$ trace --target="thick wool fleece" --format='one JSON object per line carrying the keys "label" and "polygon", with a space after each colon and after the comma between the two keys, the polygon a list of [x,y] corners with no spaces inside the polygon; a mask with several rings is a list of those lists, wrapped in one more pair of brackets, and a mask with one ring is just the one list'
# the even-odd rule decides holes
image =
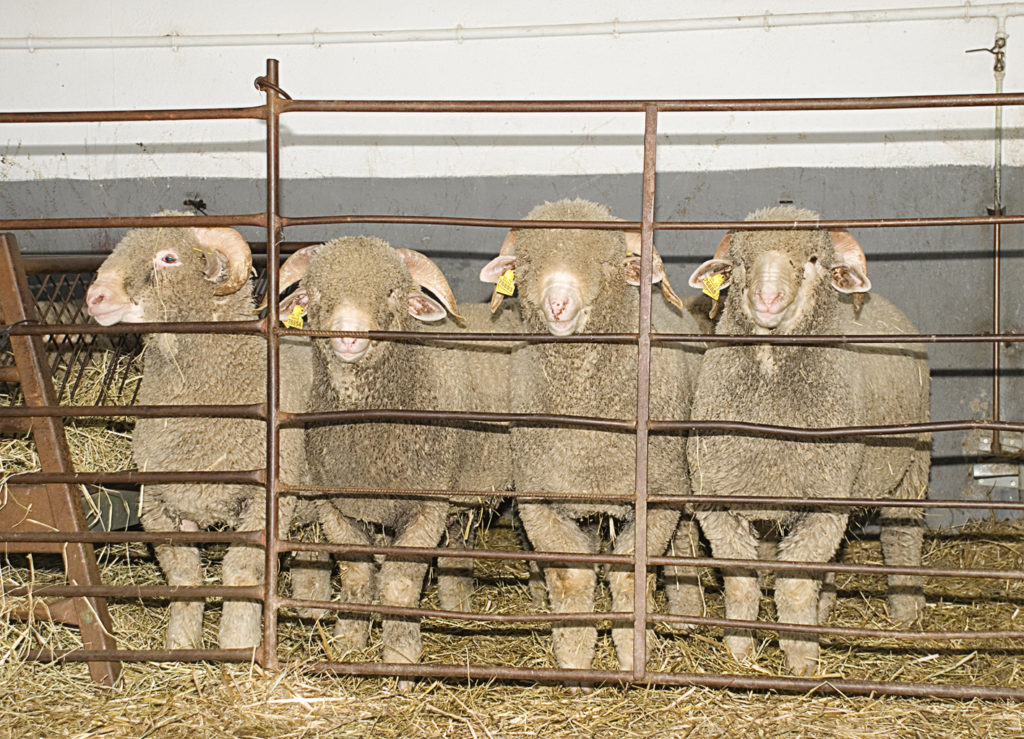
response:
{"label": "thick wool fleece", "polygon": [[[145,306],[144,320],[149,322],[246,320],[252,317],[253,305],[250,283],[231,295],[214,296],[215,284],[202,276],[207,260],[218,256],[202,251],[188,228],[135,229],[127,234],[101,268],[120,275],[127,295]],[[146,336],[139,404],[158,405],[259,403],[265,400],[266,341],[254,336],[200,334],[153,334]],[[133,435],[133,455],[140,471],[200,470],[242,470],[264,468],[265,423],[257,420],[190,417],[186,418],[138,418]],[[142,497],[141,520],[146,531],[191,531],[220,524],[236,530],[260,530],[265,524],[265,490],[262,486],[211,484],[147,484]],[[224,606],[218,642],[222,648],[250,648],[261,643],[261,604],[228,599]],[[282,344],[282,408],[303,411],[309,384],[309,348],[296,343]],[[199,586],[202,581],[199,549],[188,545],[157,545],[154,550],[171,586]],[[193,648],[201,645],[203,601],[171,600],[167,648]],[[224,557],[222,571],[225,585],[255,585],[263,582],[263,550],[256,547],[233,545]],[[284,430],[281,435],[281,468],[284,481],[298,485],[307,480],[301,430]],[[173,246],[183,265],[155,274],[152,261],[158,251]],[[281,531],[286,532],[295,519],[295,497],[282,497],[280,507]],[[308,521],[315,516],[315,508],[303,502],[299,516]],[[327,595],[323,585],[307,597]]]}
{"label": "thick wool fleece", "polygon": [[[313,479],[324,484],[392,489],[506,489],[512,485],[506,428],[496,425],[453,426],[441,423],[371,422],[324,424],[307,431],[309,461]],[[458,342],[373,342],[367,354],[356,362],[343,362],[332,350],[328,339],[315,340],[311,410],[401,409],[406,410],[504,410],[506,380],[502,379],[508,350],[470,349]],[[407,294],[417,288],[397,254],[383,240],[352,236],[327,243],[313,258],[301,285],[309,297],[309,328],[325,327],[337,306],[343,301],[372,317],[374,330],[421,331],[424,326],[408,314]],[[452,511],[447,499],[395,497],[336,496],[324,506],[325,531],[333,542],[368,543],[367,523],[383,527],[395,546],[436,547]],[[379,574],[379,593],[382,603],[412,607],[418,603],[427,563],[400,557],[385,560]],[[417,661],[421,648],[418,622],[386,617],[384,623],[385,662]],[[373,563],[366,558],[347,562],[342,573],[342,600],[367,603],[375,593]],[[369,620],[354,616],[340,618],[335,633],[346,649],[361,646],[367,642]],[[446,592],[446,607],[467,607],[468,593]]]}
{"label": "thick wool fleece", "polygon": [[[714,345],[706,351],[697,385],[692,415],[695,420],[729,420],[814,428],[925,422],[929,417],[929,371],[924,348],[917,344],[867,344],[838,346]],[[925,434],[810,440],[719,432],[693,432],[687,447],[694,493],[712,495],[758,495],[787,497],[922,498],[928,481],[930,435]],[[755,325],[739,307],[748,289],[746,273],[757,254],[767,250],[783,251],[795,268],[799,293],[811,298],[799,319],[768,333],[802,335],[917,333],[907,318],[884,297],[867,295],[858,313],[849,298],[832,288],[826,272],[838,261],[827,231],[755,231],[733,233],[728,254],[733,263],[732,280],[716,334],[755,334]],[[703,511],[697,514],[717,558],[757,558],[757,536],[751,522],[771,519],[783,528],[778,554],[780,560],[829,561],[836,551],[846,526],[846,512],[789,508],[765,504]],[[780,621],[815,624],[831,602],[818,603],[818,577],[780,574],[775,589]],[[883,546],[888,564],[920,564],[920,510],[883,509]],[[726,617],[753,620],[757,616],[759,592],[752,572],[726,572]],[[922,604],[919,579],[893,576],[890,580],[890,605],[894,619],[913,620]],[[794,635],[780,639],[793,672],[808,672],[817,656],[817,639]],[[747,220],[817,220],[815,213],[791,208],[773,208],[755,212]],[[725,639],[736,657],[749,658],[755,645],[749,632],[732,631]],[[821,259],[827,275],[812,284],[800,269],[814,255]]]}
{"label": "thick wool fleece", "polygon": [[[521,503],[520,515],[532,545],[539,551],[597,552],[601,542],[579,522],[602,514],[620,521],[613,552],[633,552],[633,504],[602,501],[604,495],[633,493],[635,482],[635,435],[627,433],[523,424],[512,427],[514,471],[517,490],[585,493],[593,498],[584,502]],[[531,332],[547,332],[541,293],[544,276],[555,270],[578,275],[583,305],[591,307],[585,333],[629,333],[638,330],[639,290],[625,281],[626,241],[621,231],[520,229],[515,244],[516,278],[523,321]],[[565,414],[629,419],[636,417],[637,348],[626,344],[524,344],[513,352],[511,378],[512,409],[518,413]],[[658,420],[687,420],[700,349],[693,347],[657,343],[652,350],[650,418]],[[685,434],[652,434],[649,441],[648,493],[689,493],[685,453]],[[592,566],[546,566],[545,573],[553,612],[593,611],[596,574]],[[553,630],[555,656],[560,667],[589,668],[593,660],[596,637],[594,626],[555,626]],[[613,220],[607,207],[581,200],[565,200],[536,207],[526,218],[530,220]],[[680,515],[681,506],[649,506],[647,551],[651,556],[663,555]],[[655,289],[652,312],[652,330],[664,333],[698,333],[692,317],[673,308]],[[628,611],[633,607],[633,569],[609,567],[613,610]],[[632,627],[621,622],[612,629],[621,668],[631,669],[633,661]],[[676,589],[675,594],[696,600],[695,592]],[[679,612],[693,612],[695,604],[675,605]]]}

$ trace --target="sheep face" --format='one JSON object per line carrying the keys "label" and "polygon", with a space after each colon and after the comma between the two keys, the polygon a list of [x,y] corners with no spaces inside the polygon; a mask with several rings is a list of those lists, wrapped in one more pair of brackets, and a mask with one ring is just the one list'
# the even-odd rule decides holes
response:
{"label": "sheep face", "polygon": [[[446,316],[445,306],[420,291],[403,256],[409,250],[396,250],[380,239],[364,237],[343,238],[296,253],[282,269],[282,285],[290,279],[301,262],[302,286],[285,301],[282,312],[297,304],[305,305],[308,313],[310,328],[343,331],[415,331],[415,321],[438,321]],[[330,360],[347,364],[373,362],[389,342],[372,342],[367,338],[335,337],[318,343],[320,351],[328,353]]]}
{"label": "sheep face", "polygon": [[[719,288],[731,287],[729,300],[733,311],[733,318],[747,324],[757,333],[799,333],[808,331],[817,314],[828,311],[836,301],[833,290],[845,293],[863,293],[870,289],[863,252],[848,233],[841,231],[749,231],[728,234],[721,243],[714,258],[700,265],[690,278],[690,286],[700,289],[709,277],[717,275],[724,279]],[[755,212],[747,221],[775,221],[818,220],[813,212],[791,208],[770,208]]]}
{"label": "sheep face", "polygon": [[86,303],[89,312],[101,326],[122,322],[160,322],[209,319],[212,305],[215,315],[217,304],[229,300],[225,296],[235,293],[247,282],[251,263],[249,248],[241,234],[231,228],[154,228],[129,231],[101,266],[87,292]]}
{"label": "sheep face", "polygon": [[[583,333],[589,325],[600,325],[602,330],[634,330],[635,317],[623,305],[624,285],[639,285],[639,234],[614,231],[568,229],[526,229],[510,232],[501,249],[501,254],[482,269],[480,275],[482,281],[496,283],[507,270],[514,270],[524,319],[535,330],[561,336]],[[578,199],[546,203],[534,209],[526,216],[527,220],[617,221],[605,206]],[[663,289],[670,300],[675,297],[668,284],[660,258],[655,255],[653,283],[662,282]],[[500,297],[497,293],[492,302],[492,310],[496,309]]]}

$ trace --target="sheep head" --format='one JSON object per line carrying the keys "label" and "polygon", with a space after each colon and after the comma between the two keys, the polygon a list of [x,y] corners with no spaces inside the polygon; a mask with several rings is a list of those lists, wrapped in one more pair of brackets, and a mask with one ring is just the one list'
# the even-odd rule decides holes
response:
{"label": "sheep head", "polygon": [[[720,243],[713,258],[700,265],[689,278],[690,287],[703,288],[708,277],[721,276],[720,290],[731,285],[729,298],[739,313],[749,319],[757,333],[802,333],[806,327],[814,322],[815,314],[826,309],[835,291],[854,295],[855,305],[870,288],[865,257],[860,245],[847,231],[738,231],[727,234]],[[803,221],[820,219],[816,213],[791,207],[776,207],[759,210],[748,216],[747,221]]]}
{"label": "sheep head", "polygon": [[[281,314],[287,314],[296,304],[306,308],[309,319],[308,328],[339,331],[414,331],[416,321],[432,322],[442,320],[448,313],[461,322],[454,296],[440,269],[425,255],[409,249],[394,249],[381,239],[366,237],[343,237],[327,243],[303,248],[292,255],[281,268],[279,283],[281,291],[301,280],[300,287],[281,303]],[[354,363],[374,354],[376,345],[367,338],[335,337],[326,342],[337,359],[347,363]],[[421,291],[420,286],[430,290],[437,299]]]}
{"label": "sheep head", "polygon": [[[251,308],[251,292],[242,288],[248,284],[251,267],[251,254],[248,244],[239,232],[231,228],[142,228],[129,231],[99,268],[86,294],[86,305],[89,312],[101,326],[122,322],[162,322],[182,320],[240,319],[238,313]],[[180,215],[172,212],[163,212],[158,215]]]}
{"label": "sheep head", "polygon": [[[511,231],[506,237],[499,255],[481,270],[480,280],[498,284],[508,270],[513,270],[526,321],[538,329],[560,337],[583,332],[595,311],[613,314],[600,318],[599,323],[604,331],[619,323],[625,314],[623,285],[640,285],[640,233],[571,229],[523,229]],[[578,199],[560,201],[539,206],[527,215],[527,220],[618,221],[605,206]],[[652,283],[661,283],[664,296],[675,304],[681,306],[668,281],[661,258],[655,250]],[[491,301],[491,312],[497,310],[502,296],[496,288]]]}

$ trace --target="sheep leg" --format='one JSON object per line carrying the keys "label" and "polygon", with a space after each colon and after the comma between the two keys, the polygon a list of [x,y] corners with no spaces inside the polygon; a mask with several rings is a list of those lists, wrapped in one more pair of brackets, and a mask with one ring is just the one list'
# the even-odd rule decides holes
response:
{"label": "sheep leg", "polygon": [[[689,616],[702,616],[705,612],[704,596],[700,581],[700,569],[693,567],[681,566],[666,566],[663,570],[664,586],[667,600],[669,614]],[[696,521],[685,513],[681,518],[668,548],[668,556],[696,557],[701,555],[701,547],[699,537],[699,529]],[[685,625],[685,629],[692,629],[691,625]]]}
{"label": "sheep leg", "polygon": [[[341,590],[340,601],[348,603],[369,604],[374,592],[374,566],[371,558],[344,555],[340,563]],[[318,505],[321,524],[328,541],[338,544],[368,545],[370,542],[365,532],[337,510],[330,502],[324,501]],[[357,614],[346,614],[340,610],[333,635],[342,652],[363,648],[368,644],[370,623],[369,616]]]}
{"label": "sheep leg", "polygon": [[[438,595],[441,609],[465,612],[471,611],[471,596],[474,589],[473,558],[438,557],[437,564]],[[449,514],[447,529],[447,544],[449,548],[464,549],[473,548],[479,523],[479,510],[454,505]]]}
{"label": "sheep leg", "polygon": [[[848,513],[813,512],[805,515],[789,534],[782,539],[778,549],[778,561],[829,562],[837,551],[846,529]],[[779,623],[818,624],[819,599],[822,577],[821,573],[805,573],[789,571],[777,573],[775,595]],[[780,646],[785,654],[787,666],[795,675],[804,675],[814,670],[819,656],[818,636],[811,634],[783,633],[780,637]]]}
{"label": "sheep leg", "polygon": [[[679,520],[679,510],[657,508],[648,510],[647,556],[658,556],[664,552]],[[632,567],[626,568],[611,566],[607,575],[612,598],[612,610],[630,612],[634,611],[634,595],[635,573]],[[612,627],[612,636],[621,670],[632,670],[634,666],[634,629],[632,623],[621,623]],[[634,550],[634,522],[630,521],[622,532],[617,536],[613,550],[613,554],[632,554]],[[647,589],[647,602],[649,611],[653,592],[654,579],[648,576]],[[648,644],[652,633],[649,628],[646,632]]]}
{"label": "sheep leg", "polygon": [[[262,640],[262,603],[259,601],[224,599],[218,641],[222,649],[250,649],[259,645]],[[224,556],[222,564],[222,581],[225,586],[245,586],[262,585],[264,578],[265,554],[261,546],[236,544],[230,546]],[[253,499],[243,514],[238,531],[258,531],[265,527],[265,505],[262,500]]]}
{"label": "sheep leg", "polygon": [[[300,551],[292,553],[291,568],[292,597],[299,600],[329,601],[331,597],[331,577],[332,563],[329,553]],[[295,610],[300,617],[316,620],[321,619],[328,613],[328,609],[314,608],[299,608]]]}
{"label": "sheep leg", "polygon": [[[756,559],[758,554],[758,541],[748,521],[727,511],[704,510],[697,513],[703,533],[710,543],[714,557],[734,559]],[[760,600],[760,590],[754,570],[729,568],[723,570],[725,597],[725,614],[727,619],[752,621],[757,619]],[[726,628],[723,641],[735,660],[742,662],[751,660],[756,652],[753,632],[747,629]]]}
{"label": "sheep leg", "polygon": [[[880,537],[885,565],[891,566],[905,566],[920,567],[923,541],[923,518],[921,509],[903,508],[886,508],[882,510]],[[913,623],[919,619],[924,610],[923,579],[918,575],[888,575],[888,597],[890,616],[895,623],[902,624]]]}
{"label": "sheep leg", "polygon": [[[390,555],[381,567],[380,580],[380,594],[382,603],[389,606],[416,607],[419,602],[428,565],[426,560]],[[422,648],[419,619],[396,616],[385,616],[383,620],[382,635],[384,647],[382,661],[392,663],[414,663],[418,661]],[[430,503],[419,506],[419,511],[396,536],[393,545],[397,547],[436,547],[445,529],[446,504]],[[408,686],[403,682],[400,687]]]}
{"label": "sheep leg", "polygon": [[[552,552],[595,553],[596,545],[594,539],[586,535],[575,521],[559,513],[553,506],[534,503],[521,503],[519,513],[528,538],[536,551]],[[555,613],[576,612],[593,612],[596,583],[596,571],[593,565],[565,566],[545,563],[544,570],[551,610]],[[572,625],[562,622],[552,627],[553,649],[557,667],[569,669],[587,669],[592,665],[597,637],[596,627],[592,624]]]}
{"label": "sheep leg", "polygon": [[[172,599],[169,606],[169,618],[166,633],[166,649],[192,649],[201,647],[204,601]],[[155,554],[169,585],[173,587],[193,587],[201,584],[201,564],[198,548],[188,545],[160,545],[154,547]],[[177,522],[161,505],[148,504],[141,511],[140,519],[146,531],[197,531],[198,527],[194,522],[188,521]]]}

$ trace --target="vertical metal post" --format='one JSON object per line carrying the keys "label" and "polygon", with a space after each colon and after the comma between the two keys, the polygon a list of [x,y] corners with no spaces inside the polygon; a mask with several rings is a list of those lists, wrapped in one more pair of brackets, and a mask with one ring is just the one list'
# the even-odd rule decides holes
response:
{"label": "vertical metal post", "polygon": [[279,165],[280,161],[278,75],[278,59],[267,59],[266,79],[270,84],[266,86],[267,169],[266,178],[267,191],[266,220],[267,262],[267,311],[266,324],[267,346],[266,407],[267,411],[266,478],[266,495],[264,625],[262,664],[264,668],[272,670],[278,668],[277,649],[278,594],[278,535],[279,433],[278,423],[279,397],[278,273],[280,232],[279,225]]}
{"label": "vertical metal post", "polygon": [[645,112],[644,155],[642,201],[640,297],[638,332],[636,466],[635,478],[634,603],[633,681],[645,682],[647,656],[646,639],[648,603],[647,594],[647,537],[648,433],[650,399],[652,274],[653,270],[653,228],[656,162],[657,108],[648,104]]}

